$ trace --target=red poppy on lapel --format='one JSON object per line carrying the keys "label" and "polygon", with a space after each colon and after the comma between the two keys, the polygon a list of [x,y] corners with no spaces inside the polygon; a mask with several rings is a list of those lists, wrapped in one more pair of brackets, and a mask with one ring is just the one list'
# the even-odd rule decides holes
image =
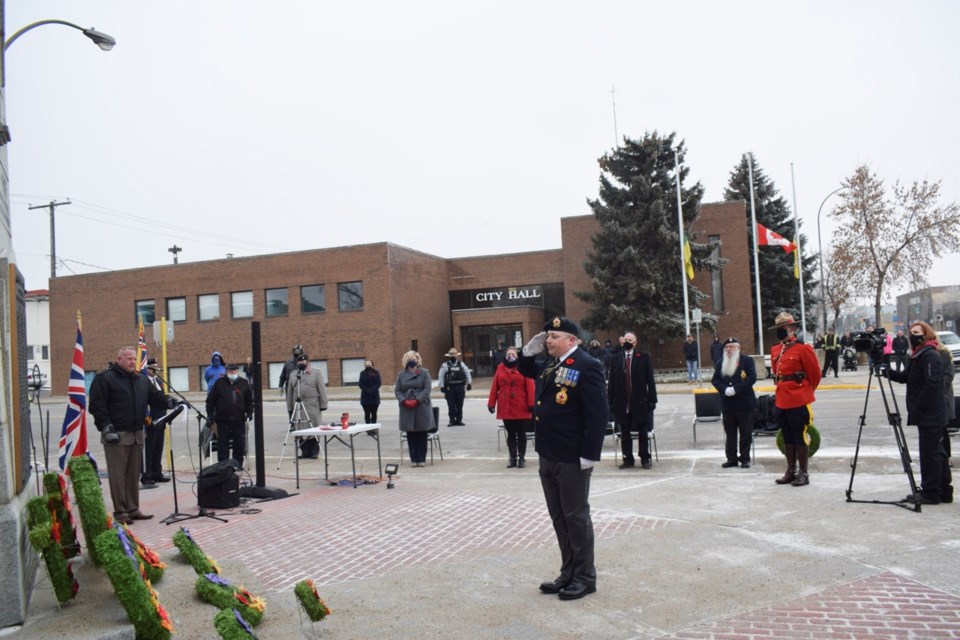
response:
{"label": "red poppy on lapel", "polygon": [[566,365],[570,365],[574,363],[576,361],[572,358],[568,358],[565,362]]}

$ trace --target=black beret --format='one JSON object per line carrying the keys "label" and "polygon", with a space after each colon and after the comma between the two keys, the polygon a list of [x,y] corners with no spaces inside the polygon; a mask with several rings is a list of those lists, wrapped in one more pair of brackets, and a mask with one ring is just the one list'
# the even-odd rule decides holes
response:
{"label": "black beret", "polygon": [[732,344],[739,344],[739,340],[735,337],[729,337],[729,338],[725,340],[723,344],[725,345]]}
{"label": "black beret", "polygon": [[558,331],[568,333],[578,337],[580,332],[578,325],[573,321],[567,318],[557,316],[547,322],[543,327],[543,331],[547,332],[552,331]]}
{"label": "black beret", "polygon": [[228,370],[239,370],[241,367],[237,364],[232,363],[227,365],[226,365],[225,369]]}

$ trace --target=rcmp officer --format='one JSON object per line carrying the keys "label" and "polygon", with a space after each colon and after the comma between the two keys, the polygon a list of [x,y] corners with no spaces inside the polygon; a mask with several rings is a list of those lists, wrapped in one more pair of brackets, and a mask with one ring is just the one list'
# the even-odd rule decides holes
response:
{"label": "rcmp officer", "polygon": [[[807,464],[809,437],[807,427],[813,422],[810,406],[815,400],[814,392],[822,378],[818,359],[811,346],[800,342],[796,338],[797,324],[791,314],[782,312],[776,318],[774,328],[780,341],[771,347],[771,367],[776,383],[775,403],[779,411],[778,424],[783,434],[787,468],[784,476],[776,480],[776,484],[809,485]],[[795,468],[799,462],[799,472]]]}
{"label": "rcmp officer", "polygon": [[[553,523],[561,553],[562,563],[559,578],[540,584],[540,590],[566,600],[577,599],[596,591],[596,571],[594,561],[594,535],[589,504],[589,485],[593,467],[600,458],[608,414],[602,364],[578,346],[579,328],[571,319],[556,317],[544,324],[543,331],[532,338],[519,356],[518,371],[536,381],[535,428],[535,448],[539,456],[539,474],[548,510]],[[538,364],[537,357],[545,346],[551,358]]]}

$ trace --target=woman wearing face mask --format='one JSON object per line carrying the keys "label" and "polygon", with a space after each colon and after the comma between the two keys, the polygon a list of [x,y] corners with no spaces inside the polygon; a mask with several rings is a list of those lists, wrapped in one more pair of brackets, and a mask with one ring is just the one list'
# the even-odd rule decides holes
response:
{"label": "woman wearing face mask", "polygon": [[907,496],[905,500],[919,504],[936,504],[953,501],[952,478],[943,442],[947,421],[947,410],[943,387],[943,364],[939,354],[936,334],[930,325],[924,322],[914,322],[909,329],[909,339],[912,351],[904,371],[896,371],[886,368],[884,375],[897,382],[906,383],[907,424],[917,426],[919,434],[919,454],[921,478],[919,494]]}
{"label": "woman wearing face mask", "polygon": [[411,462],[417,467],[425,466],[428,432],[435,427],[430,396],[432,382],[429,371],[423,367],[420,354],[414,351],[409,351],[402,356],[403,369],[398,374],[395,385],[395,395],[399,404],[399,429],[406,434]]}
{"label": "woman wearing face mask", "polygon": [[502,420],[507,432],[507,445],[509,453],[509,463],[506,468],[525,467],[526,427],[532,416],[532,411],[535,401],[535,387],[533,379],[525,377],[517,371],[517,348],[511,347],[506,350],[503,363],[498,366],[494,375],[488,400],[488,410]]}
{"label": "woman wearing face mask", "polygon": [[371,360],[367,359],[364,363],[364,369],[359,376],[359,385],[361,392],[360,399],[360,403],[364,411],[365,420],[365,424],[372,424],[377,422],[377,412],[381,401],[380,394],[380,388],[382,384],[381,376],[379,371],[375,369]]}

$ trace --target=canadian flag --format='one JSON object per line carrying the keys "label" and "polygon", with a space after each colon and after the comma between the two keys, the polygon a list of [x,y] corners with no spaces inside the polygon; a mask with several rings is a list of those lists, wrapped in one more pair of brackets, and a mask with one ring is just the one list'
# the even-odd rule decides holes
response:
{"label": "canadian flag", "polygon": [[797,249],[797,245],[773,231],[768,229],[757,222],[758,246],[771,245],[782,246],[784,250],[787,254]]}

